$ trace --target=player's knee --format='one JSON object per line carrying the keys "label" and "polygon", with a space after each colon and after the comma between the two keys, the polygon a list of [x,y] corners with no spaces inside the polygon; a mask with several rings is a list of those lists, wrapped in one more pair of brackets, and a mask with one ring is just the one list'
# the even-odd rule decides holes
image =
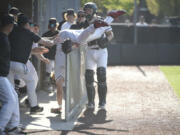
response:
{"label": "player's knee", "polygon": [[92,70],[87,69],[85,73],[86,84],[90,85],[93,84],[94,80],[94,71]]}
{"label": "player's knee", "polygon": [[98,67],[100,68],[97,68],[97,77],[98,83],[102,83],[106,82],[106,68],[102,67]]}

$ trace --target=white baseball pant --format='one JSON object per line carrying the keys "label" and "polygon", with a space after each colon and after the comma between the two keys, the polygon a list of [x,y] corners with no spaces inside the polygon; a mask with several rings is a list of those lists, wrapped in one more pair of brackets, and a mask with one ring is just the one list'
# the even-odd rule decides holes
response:
{"label": "white baseball pant", "polygon": [[61,78],[63,78],[64,80],[65,76],[65,55],[62,51],[61,49],[61,45],[58,45],[56,49],[55,62],[55,80],[57,80]]}
{"label": "white baseball pant", "polygon": [[94,70],[99,67],[102,67],[107,68],[107,64],[108,54],[107,48],[96,50],[97,49],[92,49],[88,47],[87,49],[86,56],[86,69]]}
{"label": "white baseball pant", "polygon": [[[100,49],[92,49],[91,47],[87,47],[86,56],[86,69],[94,70],[99,67],[102,67],[107,68],[108,51],[107,48],[102,49],[97,46],[96,47]],[[96,30],[87,40],[87,42],[90,42],[91,41],[99,38],[103,35],[105,31],[109,31],[113,29],[109,26],[110,27],[101,27],[97,29]],[[114,20],[112,17],[108,16],[103,20],[109,24]],[[94,45],[93,47],[95,47]]]}
{"label": "white baseball pant", "polygon": [[29,61],[25,64],[18,62],[11,61],[10,64],[10,72],[8,76],[8,78],[13,85],[14,87],[14,76],[17,76],[25,81],[27,87],[27,91],[28,99],[30,103],[31,107],[37,106],[38,102],[37,101],[36,86],[37,88],[38,78],[37,73],[32,63],[28,60]]}

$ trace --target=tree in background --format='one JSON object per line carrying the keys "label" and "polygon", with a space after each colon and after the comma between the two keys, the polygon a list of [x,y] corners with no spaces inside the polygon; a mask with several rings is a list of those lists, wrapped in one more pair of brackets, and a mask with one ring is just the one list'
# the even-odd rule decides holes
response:
{"label": "tree in background", "polygon": [[180,18],[180,0],[146,0],[149,11],[150,9],[151,14],[152,14],[159,17],[170,16],[179,16]]}
{"label": "tree in background", "polygon": [[[148,8],[153,15],[161,17],[166,16],[179,16],[180,18],[180,0],[146,0],[146,1]],[[102,12],[114,9],[125,9],[127,11],[129,15],[132,15],[134,10],[134,0],[81,0],[81,4],[82,6],[87,2],[92,2],[96,3],[100,12]],[[139,0],[136,1],[139,2]]]}
{"label": "tree in background", "polygon": [[[160,21],[157,22],[161,23],[161,19],[168,18],[166,17],[173,19],[172,17],[175,16],[175,18],[180,18],[180,5],[180,0],[145,0],[147,5],[148,10],[150,11],[151,15],[155,17],[156,15],[156,19]],[[134,10],[134,0],[81,0],[81,4],[82,8],[83,6],[86,2],[93,2],[97,4],[98,8],[98,12],[105,14],[107,13],[107,11],[115,9],[124,9],[128,12],[127,13],[124,17],[126,16],[126,18],[131,18],[132,21],[132,18]],[[137,4],[139,5],[140,1],[141,0],[137,0]],[[179,20],[178,20],[180,24],[180,19]]]}

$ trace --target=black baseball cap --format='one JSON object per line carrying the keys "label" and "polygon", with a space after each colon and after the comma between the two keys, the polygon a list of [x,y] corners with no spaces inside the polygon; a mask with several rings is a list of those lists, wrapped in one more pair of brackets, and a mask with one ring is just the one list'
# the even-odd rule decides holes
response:
{"label": "black baseball cap", "polygon": [[24,24],[29,23],[29,19],[25,14],[21,13],[22,14],[18,14],[18,23],[17,21],[18,25],[26,25]]}
{"label": "black baseball cap", "polygon": [[50,18],[49,20],[49,24],[56,24],[57,22],[56,18]]}
{"label": "black baseball cap", "polygon": [[50,18],[49,21],[49,25],[50,27],[54,27],[57,26],[57,22],[56,18]]}
{"label": "black baseball cap", "polygon": [[6,26],[10,24],[14,24],[14,19],[13,15],[9,14],[5,14],[7,15],[3,15],[0,19],[0,26],[2,27]]}
{"label": "black baseball cap", "polygon": [[75,17],[75,14],[74,9],[67,9],[66,13],[68,14],[66,15],[74,15]]}
{"label": "black baseball cap", "polygon": [[9,11],[9,13],[14,15],[18,15],[18,13],[20,13],[19,9],[15,7],[12,7]]}

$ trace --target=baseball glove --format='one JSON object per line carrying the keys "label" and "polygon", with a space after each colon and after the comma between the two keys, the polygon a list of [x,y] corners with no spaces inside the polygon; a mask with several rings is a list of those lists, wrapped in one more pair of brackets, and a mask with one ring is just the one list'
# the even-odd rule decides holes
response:
{"label": "baseball glove", "polygon": [[68,39],[63,42],[65,43],[62,43],[62,51],[66,54],[70,53],[72,50],[72,41],[69,39]]}

